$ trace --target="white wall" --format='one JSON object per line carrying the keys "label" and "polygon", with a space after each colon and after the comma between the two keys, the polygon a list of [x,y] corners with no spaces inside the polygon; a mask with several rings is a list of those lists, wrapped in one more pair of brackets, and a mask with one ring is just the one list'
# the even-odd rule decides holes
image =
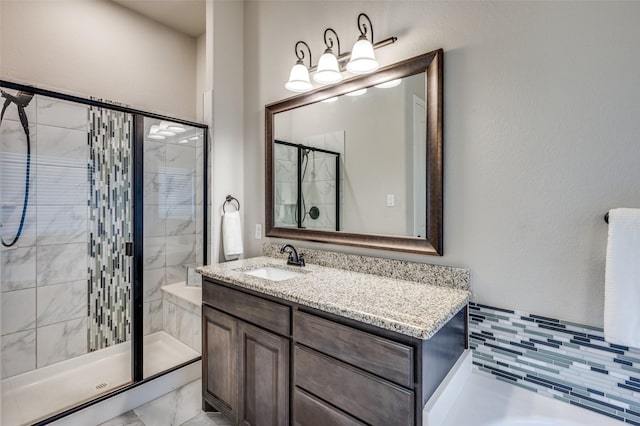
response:
{"label": "white wall", "polygon": [[[245,4],[245,184],[246,226],[264,222],[264,105],[291,95],[282,87],[295,60],[292,48],[297,40],[307,40],[316,59],[322,51],[322,32],[327,27],[335,28],[347,50],[357,37],[356,16],[363,11],[371,16],[377,40],[393,35],[400,37],[396,44],[376,51],[382,66],[439,48],[445,49],[444,209],[444,254],[441,258],[333,247],[341,251],[361,252],[430,263],[470,267],[475,300],[596,325],[602,325],[604,265],[607,227],[602,218],[607,209],[621,206],[640,207],[640,135],[639,27],[640,3],[594,2],[253,2]],[[262,242],[246,236],[251,255],[259,254]],[[299,242],[300,246],[329,247]]]}
{"label": "white wall", "polygon": [[175,31],[109,1],[63,0],[35,0],[31,1],[1,0],[0,5],[1,10],[0,49],[0,74],[3,78],[38,85],[84,96],[93,96],[126,104],[139,108],[188,119],[196,119],[195,83],[196,67],[196,39]]}
{"label": "white wall", "polygon": [[[229,0],[227,1],[213,1],[208,11],[213,8],[213,49],[208,53],[213,53],[213,94],[211,163],[212,167],[210,201],[211,234],[212,244],[209,256],[213,264],[224,260],[221,238],[221,220],[220,211],[227,195],[232,195],[240,201],[241,215],[248,214],[244,196],[244,178],[243,173],[244,143],[243,114],[244,102],[243,79],[244,75],[243,46],[244,38],[243,33],[244,7],[242,1]],[[254,234],[243,218],[245,239]]]}

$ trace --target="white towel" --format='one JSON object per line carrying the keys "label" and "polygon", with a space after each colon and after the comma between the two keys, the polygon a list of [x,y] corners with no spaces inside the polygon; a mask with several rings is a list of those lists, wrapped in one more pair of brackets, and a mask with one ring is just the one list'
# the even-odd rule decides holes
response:
{"label": "white towel", "polygon": [[640,348],[640,209],[617,208],[609,211],[609,228],[606,261],[605,286],[604,326],[605,341],[612,343]]}
{"label": "white towel", "polygon": [[223,223],[222,227],[224,255],[226,260],[236,260],[243,252],[242,230],[239,211],[233,211],[231,212],[225,212],[223,216]]}

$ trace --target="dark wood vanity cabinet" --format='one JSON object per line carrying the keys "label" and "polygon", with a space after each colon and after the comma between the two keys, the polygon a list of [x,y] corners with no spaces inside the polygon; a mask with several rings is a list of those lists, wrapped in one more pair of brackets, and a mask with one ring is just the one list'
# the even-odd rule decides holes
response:
{"label": "dark wood vanity cabinet", "polygon": [[354,425],[415,426],[422,425],[422,408],[466,346],[466,309],[462,309],[429,340],[422,340],[298,305],[228,284],[205,279],[203,283],[203,398],[205,403],[227,415],[237,425],[350,426]]}
{"label": "dark wood vanity cabinet", "polygon": [[[213,284],[207,284],[203,289],[203,301],[211,303],[203,305],[203,396],[204,402],[224,414],[237,425],[276,426],[289,424],[289,377],[290,337],[277,335],[274,331],[284,331],[289,335],[290,308],[231,289]],[[249,323],[244,319],[250,319],[264,328]]]}

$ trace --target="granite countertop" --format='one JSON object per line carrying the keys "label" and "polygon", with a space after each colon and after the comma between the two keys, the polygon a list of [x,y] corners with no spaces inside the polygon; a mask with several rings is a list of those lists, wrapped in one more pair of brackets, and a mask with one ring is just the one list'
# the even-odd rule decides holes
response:
{"label": "granite countertop", "polygon": [[[425,284],[310,264],[304,267],[287,266],[285,260],[268,257],[254,257],[215,265],[198,267],[196,271],[207,277],[231,283],[237,286],[327,312],[421,339],[429,339],[470,300],[470,291]],[[277,282],[255,277],[242,272],[266,266],[272,266],[301,273],[300,276]]]}

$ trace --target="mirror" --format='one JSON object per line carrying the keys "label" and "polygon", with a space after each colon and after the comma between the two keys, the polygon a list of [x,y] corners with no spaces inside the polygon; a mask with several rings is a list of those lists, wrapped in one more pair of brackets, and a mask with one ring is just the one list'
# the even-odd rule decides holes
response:
{"label": "mirror", "polygon": [[[355,77],[336,85],[329,86],[266,106],[266,181],[266,236],[437,255],[442,255],[442,49],[386,67],[373,74]],[[349,96],[364,91],[360,96]]]}

